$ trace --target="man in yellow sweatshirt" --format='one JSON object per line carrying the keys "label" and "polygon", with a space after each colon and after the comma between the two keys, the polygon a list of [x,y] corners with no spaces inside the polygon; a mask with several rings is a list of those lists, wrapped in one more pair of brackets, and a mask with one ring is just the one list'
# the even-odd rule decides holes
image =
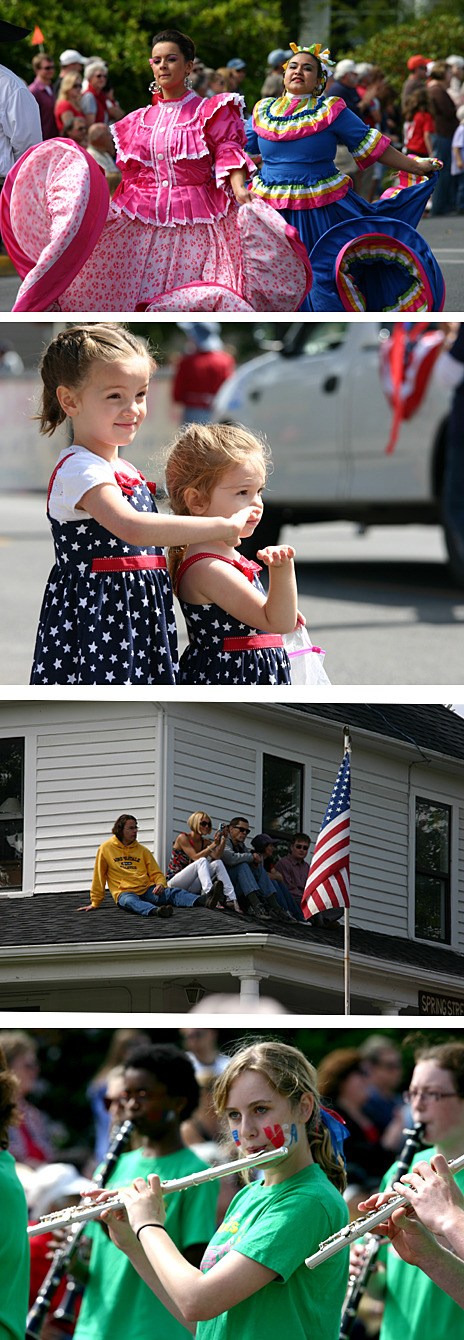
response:
{"label": "man in yellow sweatshirt", "polygon": [[223,892],[219,881],[215,881],[209,894],[195,895],[186,890],[169,889],[166,878],[148,848],[137,842],[138,823],[134,816],[123,814],[115,822],[112,829],[112,837],[99,847],[96,857],[90,896],[90,903],[78,909],[86,911],[95,910],[102,904],[107,886],[118,907],[146,916],[151,915],[166,917],[172,916],[174,906],[193,907],[215,907]]}

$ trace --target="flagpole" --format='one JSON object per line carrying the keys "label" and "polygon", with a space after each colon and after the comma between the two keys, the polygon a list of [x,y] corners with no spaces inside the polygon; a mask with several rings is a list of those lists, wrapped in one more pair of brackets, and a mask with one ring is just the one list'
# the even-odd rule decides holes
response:
{"label": "flagpole", "polygon": [[[344,913],[344,1012],[345,1016],[350,1015],[350,924],[349,920],[350,908],[345,906]],[[346,725],[343,729],[343,754],[349,753],[351,763],[352,742],[349,727]]]}

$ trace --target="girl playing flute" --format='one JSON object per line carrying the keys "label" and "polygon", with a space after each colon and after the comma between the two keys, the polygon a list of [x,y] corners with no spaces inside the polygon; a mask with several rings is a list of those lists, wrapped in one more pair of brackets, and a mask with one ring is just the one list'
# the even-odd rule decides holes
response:
{"label": "girl playing flute", "polygon": [[264,1179],[245,1186],[233,1199],[197,1270],[187,1261],[164,1231],[165,1210],[158,1177],[137,1178],[123,1195],[126,1211],[102,1210],[114,1243],[128,1256],[137,1271],[161,1301],[200,1340],[243,1340],[250,1336],[266,1336],[266,1340],[281,1340],[282,1334],[291,1334],[293,1340],[337,1340],[347,1279],[347,1254],[342,1252],[312,1273],[304,1265],[305,1256],[327,1233],[339,1230],[347,1222],[347,1210],[341,1194],[345,1184],[342,1123],[320,1107],[314,1068],[298,1050],[282,1042],[259,1042],[237,1053],[216,1083],[214,1095],[217,1112],[223,1117],[242,1156],[287,1145],[288,1157],[265,1170]]}

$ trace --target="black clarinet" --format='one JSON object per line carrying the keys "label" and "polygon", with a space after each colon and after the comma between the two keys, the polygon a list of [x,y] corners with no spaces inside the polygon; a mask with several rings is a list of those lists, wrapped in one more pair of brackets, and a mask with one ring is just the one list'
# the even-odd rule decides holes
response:
{"label": "black clarinet", "polygon": [[[366,1237],[363,1263],[358,1274],[350,1278],[344,1304],[339,1335],[339,1340],[349,1340],[355,1321],[360,1302],[375,1264],[378,1251],[384,1240],[379,1234],[369,1233]],[[422,1143],[423,1123],[415,1123],[413,1128],[407,1128],[403,1131],[404,1143],[396,1165],[393,1180],[398,1181],[409,1170],[414,1156],[420,1148]]]}
{"label": "black clarinet", "polygon": [[[79,1223],[72,1227],[63,1246],[54,1253],[51,1264],[27,1317],[26,1330],[26,1340],[36,1340],[39,1336],[53,1296],[67,1270],[71,1258],[77,1243],[86,1228],[86,1223]],[[97,1187],[104,1188],[131,1135],[133,1123],[127,1119],[117,1130],[110,1144],[105,1158],[98,1172],[93,1179]],[[76,1286],[70,1279],[69,1284],[70,1297],[67,1304],[64,1297],[61,1305],[54,1314],[57,1321],[65,1322],[70,1319],[71,1300],[74,1303]]]}

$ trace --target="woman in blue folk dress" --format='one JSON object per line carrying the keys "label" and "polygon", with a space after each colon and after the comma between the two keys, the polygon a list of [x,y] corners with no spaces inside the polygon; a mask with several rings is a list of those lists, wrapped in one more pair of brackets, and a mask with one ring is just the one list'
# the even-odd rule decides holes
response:
{"label": "woman in blue folk dress", "polygon": [[[313,288],[303,304],[302,310],[383,310],[416,311],[442,309],[444,298],[443,278],[427,242],[415,231],[441,166],[437,160],[410,158],[394,149],[387,138],[348,109],[342,98],[323,94],[332,62],[319,43],[305,49],[291,44],[294,55],[285,68],[283,96],[258,101],[247,126],[247,152],[263,160],[252,182],[252,192],[281,212],[288,223],[296,228],[309,253],[313,269]],[[378,160],[399,173],[400,186],[388,190],[378,202],[368,203],[354,191],[350,177],[337,170],[334,160],[339,143],[346,145],[361,170]]]}

